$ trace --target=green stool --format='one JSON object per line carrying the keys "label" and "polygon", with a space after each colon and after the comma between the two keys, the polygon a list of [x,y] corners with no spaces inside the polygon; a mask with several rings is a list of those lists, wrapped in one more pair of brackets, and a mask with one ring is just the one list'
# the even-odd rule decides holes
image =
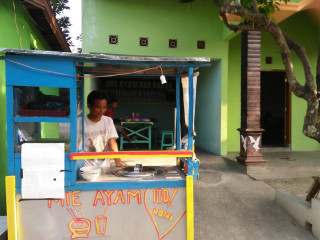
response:
{"label": "green stool", "polygon": [[[162,130],[161,133],[161,151],[163,148],[164,147],[168,146],[169,147],[173,146],[174,142],[173,135],[173,131],[169,130]],[[166,143],[166,140],[170,140],[170,142],[168,143]]]}

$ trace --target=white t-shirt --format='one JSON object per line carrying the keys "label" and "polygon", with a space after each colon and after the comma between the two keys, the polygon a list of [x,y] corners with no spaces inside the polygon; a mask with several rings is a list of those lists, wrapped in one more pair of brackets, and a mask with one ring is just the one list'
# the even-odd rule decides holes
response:
{"label": "white t-shirt", "polygon": [[[118,135],[114,125],[113,120],[109,117],[103,115],[99,122],[94,122],[90,120],[87,116],[85,116],[84,125],[84,130],[85,134],[84,139],[84,150],[87,152],[104,152],[109,151],[108,146],[108,140],[111,138],[118,138]],[[84,166],[93,166],[110,167],[110,159],[96,159],[94,160],[84,160]],[[78,136],[81,140],[82,132],[82,121],[81,117],[78,122]]]}

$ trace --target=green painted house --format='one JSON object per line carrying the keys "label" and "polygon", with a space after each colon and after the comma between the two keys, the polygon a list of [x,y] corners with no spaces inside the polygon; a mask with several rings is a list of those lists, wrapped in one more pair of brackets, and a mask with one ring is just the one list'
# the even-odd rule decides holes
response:
{"label": "green painted house", "polygon": [[[195,122],[196,140],[196,146],[216,154],[225,155],[229,152],[240,152],[240,136],[237,130],[240,126],[240,78],[241,36],[229,31],[220,20],[217,8],[211,0],[196,0],[192,1],[166,0],[159,1],[153,0],[82,0],[83,29],[82,33],[83,43],[83,53],[99,53],[152,56],[205,57],[211,58],[211,67],[201,69],[198,79]],[[267,33],[262,33],[261,50],[261,127],[266,130],[262,141],[263,147],[284,147],[296,151],[307,151],[320,150],[320,146],[317,142],[306,137],[302,133],[303,120],[306,109],[306,103],[290,93],[286,81],[285,74],[278,49],[273,39]],[[311,0],[304,0],[280,5],[280,11],[273,16],[285,32],[305,46],[313,67],[315,68],[320,37],[319,19]],[[164,113],[168,122],[172,121],[172,105],[160,102],[155,111],[148,102],[133,101],[124,101],[117,111],[124,115],[136,109],[142,112],[146,109],[145,113],[166,122],[163,118]],[[297,78],[303,82],[304,76],[301,65],[297,64],[295,68]],[[88,83],[91,89],[99,87],[105,87],[105,82],[96,85]],[[297,63],[297,59],[293,55],[293,62]]]}
{"label": "green painted house", "polygon": [[[70,51],[69,47],[49,5],[47,0],[26,0],[22,1],[16,0],[0,0],[0,48],[34,49],[43,50]],[[0,215],[5,215],[5,177],[7,174],[7,159],[6,136],[6,101],[5,78],[5,67],[4,60],[0,58],[0,100],[1,104],[0,115],[0,167]]]}
{"label": "green painted house", "polygon": [[[188,57],[211,57],[211,67],[201,69],[198,79],[195,122],[196,146],[219,155],[225,155],[229,152],[240,152],[240,136],[237,130],[240,126],[240,76],[241,36],[229,31],[220,20],[218,11],[212,0],[196,0],[187,2],[176,0],[82,0],[83,30],[82,34],[83,44],[83,53],[101,53],[129,55]],[[302,135],[302,124],[306,107],[305,102],[292,95],[287,88],[284,70],[277,46],[270,36],[262,32],[261,67],[261,82],[262,88],[261,97],[261,126],[266,129],[262,146],[288,147],[294,151],[307,151],[320,150],[320,144]],[[59,29],[47,2],[43,0],[16,0],[10,1],[0,0],[0,27],[1,31],[0,48],[45,49],[61,51],[70,51]],[[312,66],[316,65],[318,48],[317,44],[320,39],[319,19],[313,11],[315,7],[307,0],[281,6],[281,11],[274,16],[285,31],[300,43],[306,47]],[[159,101],[134,98],[119,98],[120,104],[117,114],[125,116],[132,112],[138,112],[143,116],[156,118],[160,127],[173,128],[173,102],[167,99]],[[0,192],[5,193],[4,178],[6,174],[6,125],[0,124],[1,143],[0,148]],[[0,101],[5,107],[5,70],[4,61],[0,59]],[[86,81],[87,91],[96,88],[106,88],[105,81]],[[0,215],[4,214],[5,195],[0,194]],[[298,79],[305,79],[301,66],[297,65],[295,69]],[[1,108],[0,113],[1,122],[6,122],[6,108]],[[294,56],[294,64],[298,60]],[[277,129],[272,131],[267,129]]]}

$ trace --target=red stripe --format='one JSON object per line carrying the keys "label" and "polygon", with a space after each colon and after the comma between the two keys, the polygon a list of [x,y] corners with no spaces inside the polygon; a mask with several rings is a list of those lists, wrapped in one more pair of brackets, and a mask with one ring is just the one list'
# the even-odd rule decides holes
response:
{"label": "red stripe", "polygon": [[193,156],[193,152],[191,151],[124,151],[120,152],[93,152],[75,153],[70,153],[70,158],[81,156],[88,156],[107,155],[134,155],[132,156],[139,155],[169,155],[167,156],[174,155],[189,155]]}

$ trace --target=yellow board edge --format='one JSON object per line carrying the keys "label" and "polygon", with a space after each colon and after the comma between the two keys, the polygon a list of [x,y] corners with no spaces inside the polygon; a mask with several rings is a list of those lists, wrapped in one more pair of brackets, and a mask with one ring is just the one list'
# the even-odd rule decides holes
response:
{"label": "yellow board edge", "polygon": [[8,236],[8,240],[17,240],[17,220],[16,197],[15,178],[15,176],[6,176],[5,178],[6,192],[6,196],[7,216]]}
{"label": "yellow board edge", "polygon": [[[77,160],[92,159],[109,158],[140,158],[157,157],[178,157],[174,155],[170,156],[171,155],[119,155],[115,154],[113,155],[102,155],[80,156],[75,156],[70,160]],[[192,157],[192,155],[179,155],[179,157]]]}
{"label": "yellow board edge", "polygon": [[186,220],[187,240],[194,240],[194,206],[193,187],[193,177],[192,175],[188,175],[187,177],[186,175]]}

